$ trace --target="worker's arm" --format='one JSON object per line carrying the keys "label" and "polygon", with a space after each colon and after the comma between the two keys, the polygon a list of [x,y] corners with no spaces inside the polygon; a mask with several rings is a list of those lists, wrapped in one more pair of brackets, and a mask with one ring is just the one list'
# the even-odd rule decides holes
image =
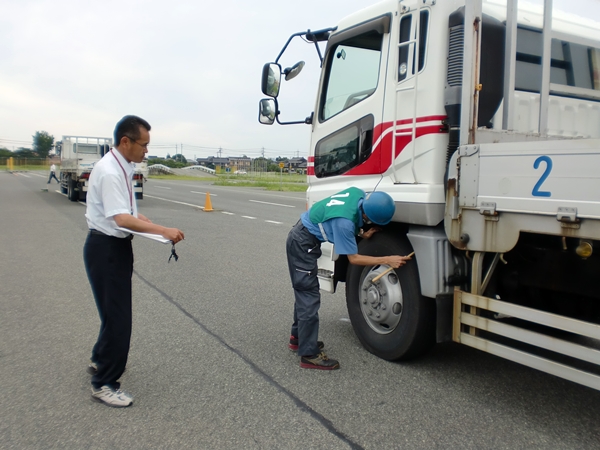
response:
{"label": "worker's arm", "polygon": [[351,264],[363,266],[368,266],[381,265],[383,264],[388,265],[394,268],[397,268],[403,265],[409,260],[411,259],[411,256],[405,256],[393,255],[377,257],[358,254],[354,254],[352,255],[348,255],[348,259]]}
{"label": "worker's arm", "polygon": [[142,214],[138,212],[138,218],[143,221],[148,223],[152,223],[152,221]]}
{"label": "worker's arm", "polygon": [[146,221],[129,214],[118,214],[113,217],[118,226],[124,228],[134,231],[161,235],[166,239],[170,240],[176,243],[185,238],[183,232],[176,228],[169,228],[156,224],[152,223],[144,216],[143,216]]}

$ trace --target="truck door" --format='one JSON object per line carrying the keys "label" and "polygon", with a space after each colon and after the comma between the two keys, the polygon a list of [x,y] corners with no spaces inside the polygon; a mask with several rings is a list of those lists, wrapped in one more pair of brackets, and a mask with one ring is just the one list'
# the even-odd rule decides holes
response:
{"label": "truck door", "polygon": [[314,120],[311,142],[311,150],[314,166],[308,168],[308,174],[316,176],[311,181],[317,184],[327,184],[328,178],[344,175],[373,174],[381,173],[380,163],[381,155],[376,149],[377,140],[381,130],[389,45],[391,14],[387,14],[333,35],[328,42]]}

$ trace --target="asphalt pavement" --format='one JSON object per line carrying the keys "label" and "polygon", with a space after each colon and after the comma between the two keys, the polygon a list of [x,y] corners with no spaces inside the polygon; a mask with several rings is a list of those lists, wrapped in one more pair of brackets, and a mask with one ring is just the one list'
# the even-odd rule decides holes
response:
{"label": "asphalt pavement", "polygon": [[[205,182],[149,182],[139,210],[157,223],[183,229],[187,238],[176,246],[180,261],[167,263],[170,247],[135,237],[134,312],[132,347],[122,387],[136,398],[131,408],[113,409],[92,401],[86,365],[100,325],[82,261],[82,249],[87,230],[83,204],[71,202],[46,183],[46,174],[0,174],[0,449],[90,448],[307,449],[381,448],[438,449],[600,449],[600,392],[452,343],[438,345],[428,356],[409,363],[390,363],[374,357],[361,347],[348,321],[343,292],[322,295],[321,336],[330,355],[340,360],[341,370],[332,372],[300,370],[297,356],[287,349],[293,299],[286,266],[284,244],[287,233],[305,206],[303,195],[211,186]],[[203,212],[205,195],[192,193],[210,189],[215,212]]]}

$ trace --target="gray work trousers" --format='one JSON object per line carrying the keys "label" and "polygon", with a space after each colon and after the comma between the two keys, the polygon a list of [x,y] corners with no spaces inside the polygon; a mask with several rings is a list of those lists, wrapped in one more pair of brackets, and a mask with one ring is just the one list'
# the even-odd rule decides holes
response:
{"label": "gray work trousers", "polygon": [[303,356],[317,355],[320,351],[317,344],[319,328],[319,318],[318,313],[320,306],[320,297],[319,284],[317,276],[317,260],[321,255],[321,242],[305,228],[300,220],[288,234],[286,249],[290,276],[295,295],[294,314],[294,319],[290,335],[297,337],[299,342],[298,355]]}

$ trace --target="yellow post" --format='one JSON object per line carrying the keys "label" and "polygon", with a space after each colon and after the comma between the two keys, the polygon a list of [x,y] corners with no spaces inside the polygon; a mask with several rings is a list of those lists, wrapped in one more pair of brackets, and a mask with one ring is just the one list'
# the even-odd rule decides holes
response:
{"label": "yellow post", "polygon": [[209,212],[214,211],[212,207],[210,196],[210,194],[208,191],[206,194],[206,198],[204,210],[205,212]]}
{"label": "yellow post", "polygon": [[13,171],[14,170],[13,161],[13,157],[10,157],[8,160],[8,169],[9,171]]}

